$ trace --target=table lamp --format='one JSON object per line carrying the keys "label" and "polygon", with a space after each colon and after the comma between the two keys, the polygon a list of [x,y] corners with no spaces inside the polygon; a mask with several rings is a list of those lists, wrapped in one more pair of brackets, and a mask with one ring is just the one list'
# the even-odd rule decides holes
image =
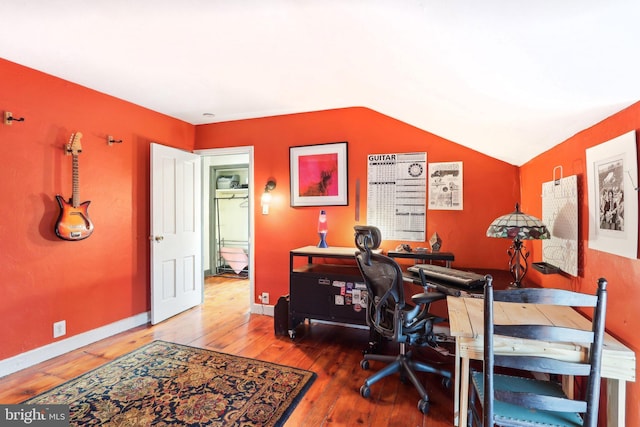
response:
{"label": "table lamp", "polygon": [[513,239],[513,241],[507,252],[509,258],[509,270],[513,278],[512,287],[519,288],[528,268],[527,260],[529,253],[526,249],[522,241],[529,240],[550,239],[550,234],[546,226],[537,218],[520,211],[518,203],[516,203],[514,212],[496,218],[490,225],[486,233],[488,237]]}
{"label": "table lamp", "polygon": [[318,234],[320,238],[320,241],[317,246],[319,248],[328,248],[326,240],[326,236],[328,232],[328,226],[326,212],[325,210],[321,210],[319,215],[318,222]]}

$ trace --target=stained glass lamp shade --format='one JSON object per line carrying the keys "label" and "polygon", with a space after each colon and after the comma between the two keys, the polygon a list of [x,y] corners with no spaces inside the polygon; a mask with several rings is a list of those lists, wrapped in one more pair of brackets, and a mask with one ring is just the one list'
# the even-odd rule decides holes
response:
{"label": "stained glass lamp shade", "polygon": [[547,228],[540,219],[520,211],[518,203],[516,204],[514,212],[496,218],[490,225],[486,233],[488,237],[513,239],[513,242],[507,251],[509,258],[509,270],[513,278],[512,286],[519,288],[528,268],[527,260],[529,253],[526,249],[522,241],[525,240],[531,240],[550,239],[550,234]]}

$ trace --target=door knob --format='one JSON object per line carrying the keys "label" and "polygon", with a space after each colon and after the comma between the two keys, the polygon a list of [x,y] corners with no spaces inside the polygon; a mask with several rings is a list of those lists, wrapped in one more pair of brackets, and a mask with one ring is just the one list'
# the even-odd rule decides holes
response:
{"label": "door knob", "polygon": [[163,240],[165,238],[162,236],[156,236],[152,238],[154,239],[154,240],[158,242]]}

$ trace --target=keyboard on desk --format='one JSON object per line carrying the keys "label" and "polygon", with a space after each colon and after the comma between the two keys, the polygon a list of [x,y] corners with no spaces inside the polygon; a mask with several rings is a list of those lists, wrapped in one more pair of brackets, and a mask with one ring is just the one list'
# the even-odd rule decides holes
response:
{"label": "keyboard on desk", "polygon": [[466,289],[475,289],[482,288],[485,284],[483,275],[467,271],[459,270],[431,264],[416,264],[408,268],[408,271],[419,276],[419,270],[423,271],[427,280],[431,279],[435,281],[442,282]]}

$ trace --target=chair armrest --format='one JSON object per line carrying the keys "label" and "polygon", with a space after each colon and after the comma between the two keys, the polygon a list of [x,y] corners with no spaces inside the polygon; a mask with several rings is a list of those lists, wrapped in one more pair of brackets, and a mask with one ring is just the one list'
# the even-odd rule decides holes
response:
{"label": "chair armrest", "polygon": [[411,299],[414,304],[419,305],[429,304],[435,301],[441,300],[446,298],[446,294],[439,292],[426,292],[424,293],[420,293],[412,295]]}

